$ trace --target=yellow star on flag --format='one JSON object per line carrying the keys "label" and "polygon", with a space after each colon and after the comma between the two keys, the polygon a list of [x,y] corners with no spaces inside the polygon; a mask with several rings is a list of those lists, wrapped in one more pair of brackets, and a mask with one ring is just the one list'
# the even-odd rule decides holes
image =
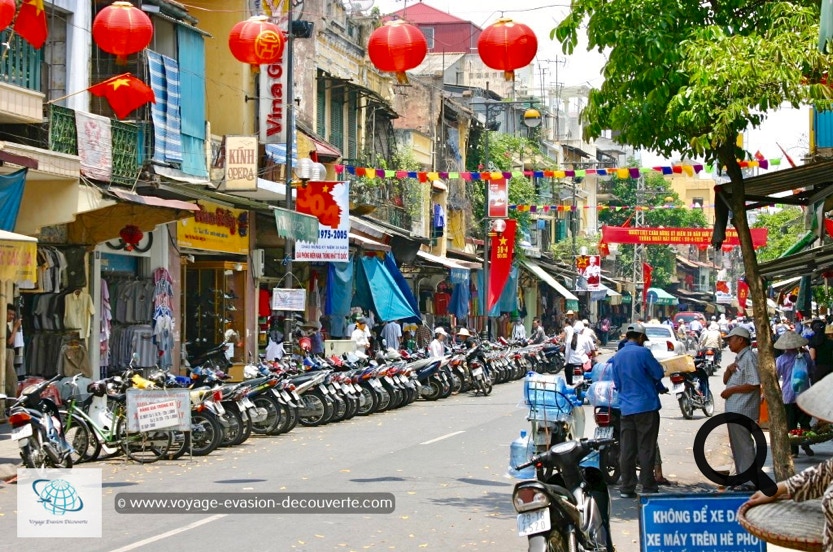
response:
{"label": "yellow star on flag", "polygon": [[505,237],[501,237],[499,241],[500,243],[500,245],[506,245],[507,241],[507,238]]}
{"label": "yellow star on flag", "polygon": [[34,6],[38,15],[40,15],[40,13],[44,11],[43,0],[29,0],[29,1],[25,3]]}
{"label": "yellow star on flag", "polygon": [[130,86],[130,80],[126,78],[119,78],[114,80],[110,83],[114,90],[116,90],[119,88],[123,86]]}

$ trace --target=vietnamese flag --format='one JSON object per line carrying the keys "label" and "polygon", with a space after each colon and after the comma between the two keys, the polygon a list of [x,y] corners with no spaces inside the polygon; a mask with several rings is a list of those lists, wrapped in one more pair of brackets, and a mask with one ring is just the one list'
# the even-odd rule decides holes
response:
{"label": "vietnamese flag", "polygon": [[155,96],[151,88],[142,81],[129,73],[125,73],[106,80],[89,88],[90,93],[106,99],[118,118],[123,119],[137,108],[149,102],[155,102]]}
{"label": "vietnamese flag", "polygon": [[651,286],[652,282],[652,267],[648,263],[642,262],[643,274],[643,284],[644,288],[643,295],[643,304],[647,305],[647,297],[648,291]]}
{"label": "vietnamese flag", "polygon": [[739,306],[739,310],[742,312],[745,311],[747,305],[747,301],[749,294],[749,289],[748,284],[744,281],[746,280],[742,278],[737,281],[737,297]]}
{"label": "vietnamese flag", "polygon": [[21,6],[16,18],[14,25],[14,31],[36,49],[40,49],[45,42],[48,35],[47,22],[43,4],[43,0],[25,0]]}

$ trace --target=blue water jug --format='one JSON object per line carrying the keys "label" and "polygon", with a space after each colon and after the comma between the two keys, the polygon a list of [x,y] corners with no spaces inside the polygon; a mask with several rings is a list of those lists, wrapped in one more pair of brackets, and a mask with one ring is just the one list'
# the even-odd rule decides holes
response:
{"label": "blue water jug", "polygon": [[522,430],[519,438],[515,439],[510,445],[510,454],[508,474],[512,477],[518,479],[531,479],[535,478],[535,466],[530,466],[521,470],[514,470],[515,466],[528,462],[532,455],[532,444],[527,436],[527,432]]}

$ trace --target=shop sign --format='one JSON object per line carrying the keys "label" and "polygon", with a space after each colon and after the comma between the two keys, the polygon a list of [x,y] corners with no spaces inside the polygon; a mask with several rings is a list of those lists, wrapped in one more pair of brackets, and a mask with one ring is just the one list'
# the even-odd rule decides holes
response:
{"label": "shop sign", "polygon": [[297,189],[296,212],[314,216],[318,219],[318,239],[316,243],[295,239],[295,261],[345,262],[349,261],[349,182],[341,182],[331,181],[325,182],[309,181],[307,185]]}
{"label": "shop sign", "polygon": [[[278,61],[266,67],[259,80],[259,107],[259,116],[260,142],[269,144],[286,143],[289,121],[287,104],[293,98],[285,98],[285,92],[287,88],[287,69],[284,55]],[[288,27],[287,23],[288,19],[287,14],[288,2],[283,0],[266,0],[262,5],[270,15],[270,21],[278,25],[285,33]]]}
{"label": "shop sign", "polygon": [[508,184],[506,179],[494,180],[488,183],[488,218],[508,218]]}
{"label": "shop sign", "polygon": [[34,241],[24,241],[0,240],[0,281],[22,282],[27,281],[35,283],[37,280],[37,243]]}
{"label": "shop sign", "polygon": [[285,311],[295,311],[304,312],[306,308],[306,290],[302,289],[280,288],[273,288],[271,306],[272,310]]}
{"label": "shop sign", "polygon": [[127,390],[126,399],[126,405],[128,424],[127,432],[135,432],[163,428],[173,428],[183,431],[191,431],[191,409],[189,389],[143,390],[131,388]]}
{"label": "shop sign", "polygon": [[258,155],[258,141],[256,136],[225,136],[225,176],[224,191],[257,191]]}
{"label": "shop sign", "polygon": [[248,254],[249,248],[249,211],[230,208],[200,200],[199,204],[201,208],[193,217],[180,220],[177,225],[177,237],[179,246],[193,249],[214,251],[242,255]]}
{"label": "shop sign", "polygon": [[576,255],[575,260],[577,273],[580,275],[580,283],[577,287],[577,290],[590,291],[592,292],[601,290],[601,280],[600,255]]}

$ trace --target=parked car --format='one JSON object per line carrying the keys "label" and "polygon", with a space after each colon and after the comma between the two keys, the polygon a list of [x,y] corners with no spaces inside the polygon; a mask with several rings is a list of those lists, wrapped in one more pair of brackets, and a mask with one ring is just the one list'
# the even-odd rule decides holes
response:
{"label": "parked car", "polygon": [[685,321],[686,325],[689,325],[695,318],[700,320],[704,327],[708,324],[705,316],[703,313],[695,311],[683,311],[675,314],[673,320],[674,327],[676,330],[679,326],[681,321]]}
{"label": "parked car", "polygon": [[651,351],[655,358],[660,361],[671,357],[685,354],[685,347],[677,338],[675,332],[671,326],[663,324],[644,324],[648,340],[645,344]]}

